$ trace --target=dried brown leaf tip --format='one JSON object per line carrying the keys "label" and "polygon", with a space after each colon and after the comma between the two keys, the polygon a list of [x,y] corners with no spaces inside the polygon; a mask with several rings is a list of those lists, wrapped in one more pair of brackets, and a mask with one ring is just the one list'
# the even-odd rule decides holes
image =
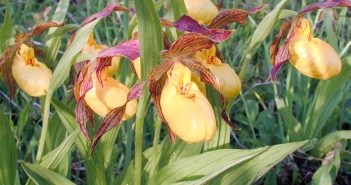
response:
{"label": "dried brown leaf tip", "polygon": [[16,42],[18,43],[22,43],[32,38],[33,36],[40,35],[46,30],[52,27],[61,27],[65,24],[63,23],[59,23],[52,21],[48,21],[50,22],[46,22],[39,24],[33,28],[31,32],[27,33],[22,33],[16,36]]}
{"label": "dried brown leaf tip", "polygon": [[42,34],[46,30],[52,27],[58,27],[63,26],[63,22],[62,24],[54,22],[46,22],[38,25],[33,28],[30,32],[26,33],[22,33],[16,36],[16,43],[12,46],[6,48],[2,55],[0,59],[0,69],[1,75],[9,89],[9,93],[11,98],[15,95],[16,87],[20,87],[24,92],[31,96],[36,97],[42,96],[46,94],[50,80],[51,80],[52,72],[48,67],[37,59],[36,55],[42,55],[41,50],[39,49],[29,41],[34,36]]}
{"label": "dried brown leaf tip", "polygon": [[[289,21],[283,24],[280,31],[272,43],[270,48],[271,54],[271,62],[273,66],[271,72],[271,79],[275,81],[279,72],[284,64],[289,60],[292,65],[301,73],[309,77],[324,80],[337,76],[340,73],[342,66],[341,60],[335,49],[321,39],[315,38],[313,37],[312,22],[304,17],[305,13],[324,8],[343,7],[351,8],[351,4],[349,1],[341,0],[329,0],[327,1],[311,4],[302,9],[296,17],[294,17]],[[283,38],[286,34],[286,39],[282,42]],[[281,41],[283,44],[280,45]]]}
{"label": "dried brown leaf tip", "polygon": [[114,47],[107,48],[109,47],[96,43],[92,35],[81,53],[89,52],[95,54],[95,59],[84,63],[84,65],[78,73],[76,83],[75,81],[74,93],[77,101],[76,112],[76,118],[79,125],[84,136],[90,141],[89,133],[87,127],[87,122],[93,120],[94,113],[104,118],[103,122],[98,129],[93,139],[92,148],[94,148],[103,134],[123,121],[128,119],[134,116],[136,111],[137,101],[138,96],[136,92],[140,89],[140,85],[136,85],[133,89],[130,89],[120,82],[112,77],[118,71],[119,57],[124,57],[132,61],[139,59],[139,44],[138,40],[132,40],[120,43]]}

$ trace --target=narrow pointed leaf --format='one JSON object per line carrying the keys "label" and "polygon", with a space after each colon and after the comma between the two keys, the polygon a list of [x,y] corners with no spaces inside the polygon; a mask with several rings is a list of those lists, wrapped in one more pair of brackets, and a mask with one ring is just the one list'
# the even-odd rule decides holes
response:
{"label": "narrow pointed leaf", "polygon": [[0,51],[3,52],[3,51],[6,47],[10,45],[10,42],[13,37],[13,28],[10,9],[10,5],[8,1],[6,4],[5,16],[4,14],[4,16],[2,25],[0,29]]}
{"label": "narrow pointed leaf", "polygon": [[74,183],[65,177],[55,172],[45,168],[38,164],[32,164],[24,162],[21,163],[23,168],[29,177],[37,184],[57,185],[74,185]]}
{"label": "narrow pointed leaf", "polygon": [[[57,28],[50,28],[48,31],[48,38],[46,42],[45,43],[45,56],[44,63],[49,64],[47,65],[51,66],[58,53],[59,49],[61,45],[62,38],[62,34],[55,34],[61,31]],[[52,21],[59,22],[61,23],[64,22],[65,16],[67,12],[70,2],[69,0],[62,0],[58,2],[55,12],[53,16]]]}
{"label": "narrow pointed leaf", "polygon": [[7,184],[11,185],[14,184],[15,180],[17,161],[17,152],[16,145],[13,133],[11,129],[11,123],[5,115],[5,114],[1,108],[0,110],[0,149],[1,147],[0,156],[0,184],[8,185]]}
{"label": "narrow pointed leaf", "polygon": [[[101,162],[100,160],[97,160],[97,156],[93,155],[94,156],[89,156],[89,144],[82,134],[78,134],[78,136],[76,140],[75,141],[75,145],[79,151],[81,156],[84,160],[84,163],[86,167],[86,174],[88,184],[105,185],[107,184],[106,181],[104,166]],[[63,125],[67,130],[69,133],[73,133],[75,130],[79,129],[79,126],[75,119],[74,112],[71,111],[71,109],[61,102],[57,101],[59,100],[52,99],[52,103],[61,120]]]}
{"label": "narrow pointed leaf", "polygon": [[44,156],[41,163],[39,164],[42,166],[49,169],[55,169],[66,156],[69,155],[69,151],[70,151],[80,131],[81,130],[77,129],[72,133],[56,148],[55,149]]}

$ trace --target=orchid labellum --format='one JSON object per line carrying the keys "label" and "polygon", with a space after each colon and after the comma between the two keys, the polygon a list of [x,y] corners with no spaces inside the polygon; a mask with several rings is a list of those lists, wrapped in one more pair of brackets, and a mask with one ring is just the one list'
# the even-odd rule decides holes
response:
{"label": "orchid labellum", "polygon": [[[97,114],[103,117],[107,115],[111,111],[115,108],[124,105],[127,101],[127,96],[129,92],[129,88],[125,86],[107,74],[105,69],[101,74],[102,83],[100,83],[96,75],[96,72],[91,75],[93,83],[93,87],[86,93],[84,99],[89,107]],[[136,112],[137,102],[136,100],[127,103],[126,111],[124,115],[122,120],[125,120],[135,115]]]}
{"label": "orchid labellum", "polygon": [[339,74],[341,70],[342,65],[341,60],[339,56],[335,50],[327,43],[317,38],[313,38],[312,31],[312,27],[310,21],[304,18],[301,18],[297,20],[296,26],[292,34],[295,34],[289,40],[289,52],[291,56],[290,62],[294,65],[295,68],[305,75],[314,78],[326,80]]}
{"label": "orchid labellum", "polygon": [[211,1],[212,0],[184,0],[185,5],[187,10],[187,14],[194,19],[200,23],[198,24],[207,24],[211,23],[214,18],[216,17],[219,12],[217,8]]}
{"label": "orchid labellum", "polygon": [[34,49],[30,47],[25,44],[21,44],[20,49],[16,53],[12,66],[12,73],[15,80],[18,86],[25,92],[29,95],[35,97],[39,97],[45,95],[48,89],[49,84],[52,76],[52,71],[44,64],[38,61],[35,56]]}
{"label": "orchid labellum", "polygon": [[241,90],[241,83],[239,78],[235,71],[227,64],[222,62],[216,55],[216,48],[217,47],[213,46],[209,49],[204,49],[195,53],[195,59],[200,62],[213,73],[216,77],[220,85],[220,89],[223,94],[227,100],[231,100],[239,94]]}
{"label": "orchid labellum", "polygon": [[183,140],[190,143],[210,140],[214,136],[216,129],[216,121],[213,109],[206,97],[199,89],[197,85],[191,79],[191,71],[181,63],[175,62],[172,67],[167,73],[167,79],[162,91],[160,102],[162,112],[171,130],[179,137]]}

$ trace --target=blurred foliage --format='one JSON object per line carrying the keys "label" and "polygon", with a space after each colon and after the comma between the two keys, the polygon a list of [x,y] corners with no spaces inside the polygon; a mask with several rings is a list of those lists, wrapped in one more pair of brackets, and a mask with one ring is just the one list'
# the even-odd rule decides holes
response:
{"label": "blurred foliage", "polygon": [[[338,77],[325,81],[315,80],[304,76],[289,64],[285,66],[279,77],[279,83],[272,83],[267,80],[271,70],[269,47],[281,24],[287,17],[275,20],[268,34],[257,47],[250,49],[251,58],[243,85],[242,94],[235,99],[230,108],[230,117],[241,130],[230,132],[238,137],[242,145],[252,150],[238,150],[239,147],[232,138],[222,150],[211,148],[211,143],[186,144],[178,139],[175,145],[170,144],[166,126],[161,126],[160,141],[156,140],[158,155],[154,158],[152,149],[157,122],[156,114],[150,105],[144,120],[142,172],[142,181],[151,184],[167,183],[200,184],[229,184],[235,182],[243,184],[256,182],[258,184],[331,184],[350,184],[351,169],[350,134],[351,122],[351,53],[349,48],[351,44],[351,11],[346,8],[336,8],[331,10],[320,10],[306,15],[314,24],[314,34],[331,44],[342,56],[344,70]],[[104,136],[93,156],[89,156],[88,142],[75,132],[79,127],[74,118],[74,104],[72,100],[72,83],[64,76],[61,80],[63,85],[53,93],[52,107],[50,111],[50,126],[44,153],[44,160],[40,164],[36,163],[36,155],[41,128],[44,99],[33,98],[18,90],[14,99],[7,97],[7,88],[1,79],[0,84],[0,149],[0,184],[26,184],[29,175],[32,180],[28,184],[35,182],[41,184],[73,183],[78,184],[124,184],[133,182],[134,158],[134,120],[127,121]],[[0,35],[1,51],[13,41],[13,35],[30,30],[33,25],[52,19],[58,3],[53,0],[35,0],[29,1],[15,0],[10,2],[8,8],[2,2],[0,6],[0,17],[4,19],[0,33],[6,33],[8,37]],[[280,1],[255,0],[251,1],[237,1],[225,0],[213,2],[222,3],[225,9],[232,8],[249,9],[265,3],[269,4],[268,8],[251,16],[248,23],[243,26],[236,24],[230,26],[235,32],[229,40],[219,45],[226,63],[229,63],[239,74],[253,35],[259,24],[269,12],[273,10]],[[136,20],[129,22],[128,14],[119,12],[101,20],[93,30],[97,42],[113,46],[129,37],[131,26],[135,26]],[[116,1],[75,0],[70,3],[65,18],[65,22],[77,26],[88,16],[103,9],[106,5]],[[57,52],[54,56],[52,65],[54,70],[66,50],[66,45],[70,34],[64,31]],[[128,76],[131,70],[125,61],[117,77],[130,86],[136,80]],[[298,11],[308,3],[317,2],[300,0],[288,1],[284,9]],[[167,0],[157,13],[171,19],[173,18],[172,0]],[[33,38],[36,44],[42,46],[46,45],[47,35]],[[254,168],[258,171],[248,171],[242,178],[236,179],[239,169]],[[119,0],[119,3],[133,8],[134,1]],[[173,174],[179,175],[168,179],[157,178]],[[211,166],[211,161],[216,164],[221,158],[223,163]],[[18,160],[16,169],[14,169],[14,158]],[[155,170],[151,167],[156,158]],[[310,140],[307,144],[299,141]],[[207,168],[199,164],[208,164]],[[11,13],[9,18],[6,9]],[[188,171],[181,174],[184,168]],[[98,124],[101,118],[96,118]],[[61,154],[58,150],[66,152]],[[237,159],[235,155],[243,158]]]}

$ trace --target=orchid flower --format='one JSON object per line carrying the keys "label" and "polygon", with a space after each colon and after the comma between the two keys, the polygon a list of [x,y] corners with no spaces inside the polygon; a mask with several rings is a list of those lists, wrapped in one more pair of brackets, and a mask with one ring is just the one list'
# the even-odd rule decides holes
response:
{"label": "orchid flower", "polygon": [[[333,47],[321,39],[313,37],[312,23],[308,19],[304,18],[304,14],[318,9],[338,7],[351,7],[351,2],[344,0],[335,0],[333,1],[327,1],[311,4],[304,8],[293,18],[282,25],[280,31],[272,43],[270,48],[271,54],[271,62],[273,66],[272,68],[271,75],[272,80],[276,80],[278,73],[286,62],[290,60],[290,63],[301,73],[312,78],[324,80],[337,76],[342,71],[342,63],[340,57]],[[279,44],[286,34],[286,39],[282,45]]]}

